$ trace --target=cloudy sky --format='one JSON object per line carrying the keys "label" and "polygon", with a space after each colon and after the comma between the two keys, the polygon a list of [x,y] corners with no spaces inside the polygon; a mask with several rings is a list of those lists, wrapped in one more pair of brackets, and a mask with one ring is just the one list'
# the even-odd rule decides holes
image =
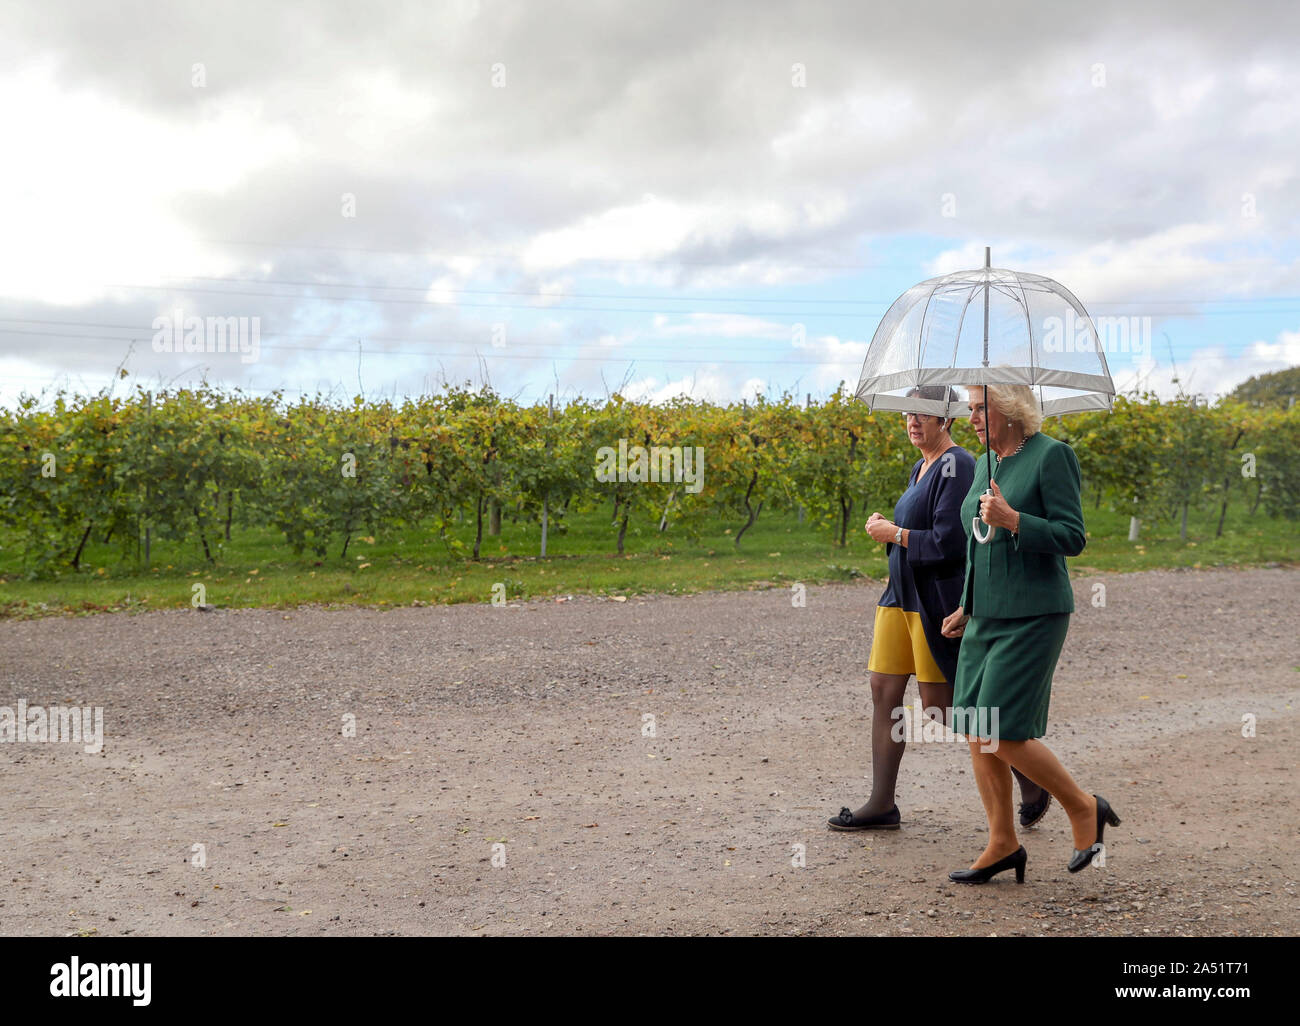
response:
{"label": "cloudy sky", "polygon": [[[827,395],[843,379],[855,385],[867,344],[891,300],[920,279],[981,263],[988,244],[997,266],[1048,274],[1068,286],[1095,316],[1151,318],[1150,358],[1111,357],[1117,384],[1172,393],[1175,368],[1190,390],[1216,395],[1254,373],[1300,364],[1300,67],[1294,59],[1300,12],[1295,3],[972,3],[554,2],[547,0],[426,0],[414,3],[32,3],[0,3],[0,187],[7,198],[0,255],[0,404],[61,387],[80,392],[209,382],[253,392],[414,395],[447,381],[483,383],[521,399],[625,394],[735,399],[761,392]],[[158,327],[191,318],[257,318],[257,354],[155,352]]]}

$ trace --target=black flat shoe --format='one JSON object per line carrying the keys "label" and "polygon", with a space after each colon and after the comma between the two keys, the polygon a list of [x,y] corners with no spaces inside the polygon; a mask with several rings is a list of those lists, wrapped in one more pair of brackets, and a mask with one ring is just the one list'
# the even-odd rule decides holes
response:
{"label": "black flat shoe", "polygon": [[957,882],[975,884],[983,884],[999,873],[1011,868],[1015,869],[1017,883],[1023,884],[1028,854],[1022,845],[1018,850],[987,867],[954,871],[949,874],[950,880]]}
{"label": "black flat shoe", "polygon": [[843,831],[870,830],[895,830],[899,828],[901,816],[896,803],[889,812],[867,817],[856,817],[848,807],[843,807],[837,816],[828,820],[828,825],[831,829]]}
{"label": "black flat shoe", "polygon": [[1019,807],[1019,823],[1022,828],[1029,828],[1035,826],[1045,815],[1051,803],[1051,794],[1044,788],[1040,788],[1040,798],[1033,802],[1022,802]]}
{"label": "black flat shoe", "polygon": [[1097,821],[1097,839],[1091,847],[1085,850],[1074,849],[1072,857],[1067,866],[1069,872],[1076,873],[1087,867],[1092,861],[1094,856],[1103,846],[1103,837],[1105,825],[1119,826],[1121,821],[1105,799],[1095,795],[1097,805],[1096,809]]}

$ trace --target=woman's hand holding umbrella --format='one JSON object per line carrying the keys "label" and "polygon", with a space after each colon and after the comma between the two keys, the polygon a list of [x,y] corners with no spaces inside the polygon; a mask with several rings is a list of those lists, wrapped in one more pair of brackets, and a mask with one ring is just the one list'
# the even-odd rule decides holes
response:
{"label": "woman's hand holding umbrella", "polygon": [[996,481],[990,481],[990,494],[980,496],[980,517],[985,524],[996,527],[1002,527],[1014,533],[1018,532],[1019,522],[1019,513],[1011,508],[1004,498]]}

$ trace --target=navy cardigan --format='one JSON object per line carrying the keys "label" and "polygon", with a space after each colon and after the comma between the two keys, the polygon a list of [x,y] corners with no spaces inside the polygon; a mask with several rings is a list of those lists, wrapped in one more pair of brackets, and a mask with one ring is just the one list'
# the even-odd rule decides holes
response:
{"label": "navy cardigan", "polygon": [[960,510],[975,477],[975,458],[961,446],[953,445],[932,465],[918,484],[914,479],[924,461],[918,460],[910,472],[908,489],[895,508],[894,523],[909,532],[907,547],[886,544],[891,579],[878,604],[884,606],[898,606],[919,615],[931,653],[948,684],[954,681],[960,638],[944,638],[940,630],[944,618],[961,606],[967,554],[967,537]]}

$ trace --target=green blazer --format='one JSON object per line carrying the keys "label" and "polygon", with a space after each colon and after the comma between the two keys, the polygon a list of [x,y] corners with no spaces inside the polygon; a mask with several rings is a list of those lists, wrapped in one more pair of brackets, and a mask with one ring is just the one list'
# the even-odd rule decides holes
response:
{"label": "green blazer", "polygon": [[1011,508],[1021,513],[1018,536],[999,526],[991,542],[981,545],[972,538],[972,521],[978,514],[980,497],[988,486],[988,459],[984,454],[977,457],[975,478],[962,506],[963,525],[967,535],[967,556],[962,606],[966,614],[979,617],[1014,618],[1075,611],[1065,557],[1078,555],[1085,548],[1086,538],[1081,503],[1081,475],[1077,456],[1069,445],[1039,432],[1029,437],[1019,453],[993,465],[993,477]]}

